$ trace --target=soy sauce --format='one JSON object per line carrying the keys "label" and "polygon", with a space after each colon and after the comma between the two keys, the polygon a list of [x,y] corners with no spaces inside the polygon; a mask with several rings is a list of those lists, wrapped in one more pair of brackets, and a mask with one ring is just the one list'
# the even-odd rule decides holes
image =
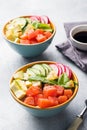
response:
{"label": "soy sauce", "polygon": [[83,32],[79,32],[77,33],[73,36],[75,40],[79,41],[80,42],[87,43],[87,31],[81,31]]}

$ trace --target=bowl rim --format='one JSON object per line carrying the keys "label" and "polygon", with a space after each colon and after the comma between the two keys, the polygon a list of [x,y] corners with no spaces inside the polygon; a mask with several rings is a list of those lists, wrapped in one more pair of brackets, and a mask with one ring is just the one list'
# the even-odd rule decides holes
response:
{"label": "bowl rim", "polygon": [[[74,99],[78,91],[79,86],[79,82],[77,77],[75,73],[72,71],[73,76],[77,84],[76,83],[76,87],[72,96],[65,102],[61,104],[54,106],[50,107],[43,109],[45,108],[41,108],[34,106],[25,104],[25,103],[16,97],[14,93],[13,93],[11,89],[10,88],[10,92],[12,96],[17,102],[23,106],[24,106],[30,109],[41,110],[50,110],[54,109],[59,108],[67,104],[72,100]],[[22,66],[15,71],[11,77],[9,84],[9,86],[12,81],[13,79],[13,76],[17,71],[25,69],[23,70],[27,69],[26,68],[38,63],[58,63],[54,61],[34,61],[36,62],[31,62]]]}
{"label": "bowl rim", "polygon": [[[10,43],[15,44],[21,46],[35,46],[41,44],[43,44],[48,41],[55,35],[56,31],[56,27],[52,21],[53,20],[50,20],[50,24],[51,24],[53,28],[53,32],[51,36],[47,39],[45,41],[34,44],[18,44],[6,38],[5,33],[5,29],[6,25],[10,23],[10,22],[16,18],[29,17],[32,15],[22,15],[24,16],[19,16],[12,19],[5,23],[3,27],[2,32],[4,39],[10,42]],[[32,16],[34,16],[33,14]],[[36,16],[38,16],[37,14]]]}
{"label": "bowl rim", "polygon": [[[81,42],[75,39],[74,38],[72,35],[73,31],[77,29],[77,28],[84,27],[86,26],[87,28],[87,24],[79,24],[81,25],[74,26],[70,31],[70,37],[75,43],[83,46],[83,45],[86,46],[87,46],[87,43]],[[82,31],[77,31],[80,32]],[[75,34],[76,34],[76,33],[75,32]]]}

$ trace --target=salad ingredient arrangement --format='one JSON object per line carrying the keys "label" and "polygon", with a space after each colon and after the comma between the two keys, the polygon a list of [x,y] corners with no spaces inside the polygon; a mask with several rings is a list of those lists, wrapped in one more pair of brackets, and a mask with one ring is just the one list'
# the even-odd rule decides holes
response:
{"label": "salad ingredient arrangement", "polygon": [[35,64],[23,71],[22,70],[18,71],[13,75],[13,79],[11,83],[10,84],[10,88],[13,93],[14,93],[17,98],[23,102],[28,105],[35,106],[39,108],[47,108],[61,104],[65,102],[70,99],[70,98],[73,94],[75,87],[76,84],[74,80],[73,81],[72,71],[69,67],[62,64],[56,63],[49,64],[47,63],[38,63],[36,64]]}
{"label": "salad ingredient arrangement", "polygon": [[7,39],[13,41],[14,43],[21,44],[36,44],[42,42],[46,40],[50,37],[51,37],[51,36],[53,32],[54,31],[51,23],[48,17],[46,16],[25,16],[27,17],[22,17],[16,18],[10,21],[6,26],[5,30],[5,34]]}

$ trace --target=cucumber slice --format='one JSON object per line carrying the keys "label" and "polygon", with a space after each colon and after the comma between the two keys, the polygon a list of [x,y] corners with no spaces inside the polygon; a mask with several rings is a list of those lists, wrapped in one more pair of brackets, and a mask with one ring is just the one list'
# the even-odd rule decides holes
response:
{"label": "cucumber slice", "polygon": [[27,21],[30,25],[32,22],[30,18],[26,18]]}
{"label": "cucumber slice", "polygon": [[25,18],[18,18],[14,19],[11,23],[15,26],[16,26],[20,25],[22,30],[23,29],[24,29],[28,22],[27,21]]}
{"label": "cucumber slice", "polygon": [[35,69],[40,71],[41,75],[41,76],[45,76],[46,75],[45,70],[41,64],[36,64],[32,66],[32,68],[36,68]]}

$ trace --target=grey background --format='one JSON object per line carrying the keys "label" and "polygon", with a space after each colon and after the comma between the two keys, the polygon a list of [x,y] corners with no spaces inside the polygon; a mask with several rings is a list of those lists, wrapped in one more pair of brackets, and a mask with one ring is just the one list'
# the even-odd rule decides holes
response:
{"label": "grey background", "polygon": [[[87,97],[87,75],[83,72],[69,60],[65,57],[59,52],[57,50],[55,47],[56,44],[61,43],[67,39],[66,36],[63,25],[64,22],[86,21],[87,21],[87,0],[52,0],[42,0],[44,1],[38,0],[13,0],[15,1],[9,0],[0,0],[0,130],[66,130],[67,126],[71,123],[76,116],[76,115],[80,113],[84,106],[84,101]],[[12,98],[9,91],[9,81],[11,76],[16,69],[21,66],[31,62],[33,61],[37,61],[39,60],[50,60],[59,62],[70,66],[76,74],[77,75],[79,80],[79,84],[80,84],[78,93],[76,97],[64,111],[57,115],[53,117],[44,119],[45,118],[38,118],[34,117],[31,115],[26,111],[19,106]],[[42,55],[32,59],[26,59],[21,56],[12,50],[11,49],[6,43],[3,38],[2,33],[2,28],[5,23],[6,22],[10,19],[23,15],[31,15],[29,14],[44,15],[48,15],[53,22],[55,23],[57,31],[53,41],[52,40],[52,44],[49,47]],[[84,118],[84,122],[80,126],[79,130],[87,130],[87,113]]]}

